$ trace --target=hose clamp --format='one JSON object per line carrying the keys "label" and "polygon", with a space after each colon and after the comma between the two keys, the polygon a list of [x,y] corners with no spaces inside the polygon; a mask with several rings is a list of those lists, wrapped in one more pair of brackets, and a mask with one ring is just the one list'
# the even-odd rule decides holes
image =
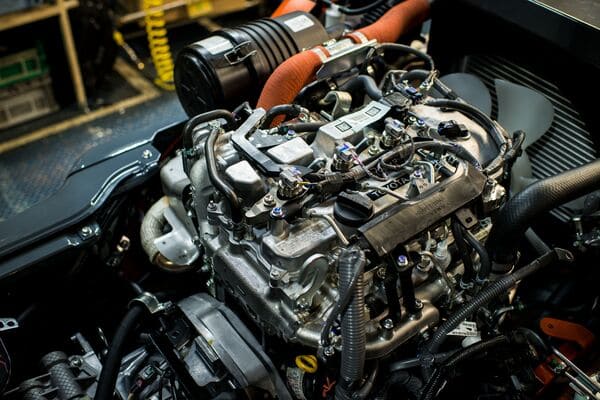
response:
{"label": "hose clamp", "polygon": [[172,307],[172,302],[167,302],[161,303],[156,296],[148,292],[144,292],[129,302],[129,308],[136,304],[140,304],[146,308],[151,315],[165,312]]}

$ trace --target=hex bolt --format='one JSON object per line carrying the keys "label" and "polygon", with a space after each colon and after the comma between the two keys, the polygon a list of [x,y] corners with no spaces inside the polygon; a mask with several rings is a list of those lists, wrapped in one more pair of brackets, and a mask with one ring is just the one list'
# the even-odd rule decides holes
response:
{"label": "hex bolt", "polygon": [[405,255],[399,255],[397,259],[398,267],[401,269],[403,269],[409,265],[409,261],[407,256]]}
{"label": "hex bolt", "polygon": [[274,196],[270,194],[268,194],[264,197],[263,202],[264,206],[268,207],[272,207],[276,204]]}
{"label": "hex bolt", "polygon": [[382,325],[384,329],[389,330],[393,329],[394,327],[394,323],[392,319],[390,318],[386,318],[385,320],[384,318]]}
{"label": "hex bolt", "polygon": [[83,226],[85,227],[81,228],[80,232],[83,237],[88,237],[93,233],[91,227],[87,226]]}
{"label": "hex bolt", "polygon": [[126,236],[122,236],[119,242],[119,245],[125,250],[127,250],[130,246],[130,239]]}
{"label": "hex bolt", "polygon": [[280,207],[274,207],[271,211],[270,213],[271,217],[276,218],[283,218],[284,214],[283,209]]}
{"label": "hex bolt", "polygon": [[332,357],[335,353],[335,350],[333,346],[328,346],[324,348],[323,353],[324,355],[328,357]]}
{"label": "hex bolt", "polygon": [[143,159],[149,159],[153,155],[151,151],[147,149],[143,151],[142,156]]}

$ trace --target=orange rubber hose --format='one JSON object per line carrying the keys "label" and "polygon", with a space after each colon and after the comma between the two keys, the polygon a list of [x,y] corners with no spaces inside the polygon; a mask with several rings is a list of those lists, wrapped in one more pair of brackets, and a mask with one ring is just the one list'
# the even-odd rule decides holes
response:
{"label": "orange rubber hose", "polygon": [[312,1],[308,0],[283,0],[271,16],[271,18],[275,18],[292,12],[297,11],[309,12],[315,7],[316,3]]}
{"label": "orange rubber hose", "polygon": [[[315,75],[322,63],[322,58],[311,49],[297,54],[282,63],[270,76],[262,90],[257,106],[267,110],[277,105],[291,103],[296,97],[302,88],[314,80]],[[375,39],[380,43],[396,42],[402,34],[421,23],[427,18],[430,8],[429,0],[406,0],[388,11],[376,22],[357,31],[370,40]],[[357,42],[361,42],[361,35],[353,35],[352,33],[347,36]]]}
{"label": "orange rubber hose", "polygon": [[322,64],[321,57],[311,49],[297,54],[288,59],[279,66],[268,79],[261,93],[257,106],[267,110],[277,105],[291,103],[303,87],[312,82],[318,69]]}
{"label": "orange rubber hose", "polygon": [[386,12],[379,20],[372,24],[357,30],[370,40],[375,39],[380,43],[395,43],[402,35],[426,20],[429,14],[430,8],[430,4],[429,0],[406,0]]}

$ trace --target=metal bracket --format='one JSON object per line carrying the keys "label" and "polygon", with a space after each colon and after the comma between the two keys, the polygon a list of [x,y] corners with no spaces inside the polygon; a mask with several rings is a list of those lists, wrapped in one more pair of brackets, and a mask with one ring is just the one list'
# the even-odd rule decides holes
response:
{"label": "metal bracket", "polygon": [[250,40],[245,42],[241,43],[228,52],[224,54],[225,58],[230,65],[235,65],[241,63],[250,57],[254,56],[258,52],[255,50],[247,50],[251,45]]}
{"label": "metal bracket", "polygon": [[16,329],[19,327],[18,321],[16,319],[12,318],[0,318],[0,332]]}
{"label": "metal bracket", "polygon": [[139,303],[145,307],[152,315],[165,312],[172,307],[172,303],[170,302],[161,303],[152,293],[144,292],[132,300],[129,304],[130,308],[134,303]]}
{"label": "metal bracket", "polygon": [[190,265],[200,257],[200,251],[194,243],[193,237],[184,224],[170,207],[164,209],[164,216],[167,222],[172,227],[171,231],[155,239],[154,243],[159,252],[170,261],[179,265]]}

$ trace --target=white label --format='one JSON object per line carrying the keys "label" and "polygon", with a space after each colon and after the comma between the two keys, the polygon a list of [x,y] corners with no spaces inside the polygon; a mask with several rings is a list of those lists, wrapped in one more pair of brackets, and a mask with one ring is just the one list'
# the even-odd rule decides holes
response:
{"label": "white label", "polygon": [[197,43],[202,46],[209,52],[213,55],[219,54],[224,52],[233,48],[233,44],[227,39],[220,36],[212,36]]}
{"label": "white label", "polygon": [[471,321],[463,321],[460,325],[448,334],[449,335],[455,336],[472,337],[479,336],[476,323]]}
{"label": "white label", "polygon": [[284,22],[292,31],[297,32],[301,31],[310,27],[314,25],[314,23],[310,18],[305,15],[302,15],[295,17],[288,20]]}

